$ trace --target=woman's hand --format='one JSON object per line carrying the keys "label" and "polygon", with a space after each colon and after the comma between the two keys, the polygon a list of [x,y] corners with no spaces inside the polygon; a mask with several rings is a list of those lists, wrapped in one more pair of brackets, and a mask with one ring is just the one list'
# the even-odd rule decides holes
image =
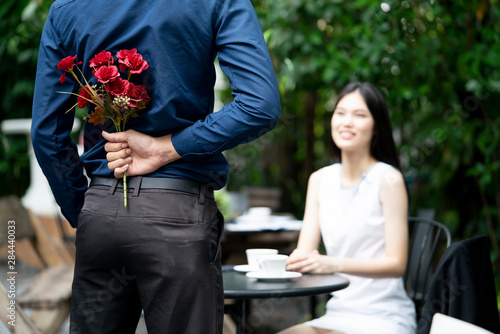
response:
{"label": "woman's hand", "polygon": [[332,273],[336,272],[335,267],[335,258],[331,258],[325,255],[321,255],[317,250],[307,251],[299,249],[295,249],[289,257],[287,264],[287,270],[291,271],[295,271],[303,273],[326,274]]}

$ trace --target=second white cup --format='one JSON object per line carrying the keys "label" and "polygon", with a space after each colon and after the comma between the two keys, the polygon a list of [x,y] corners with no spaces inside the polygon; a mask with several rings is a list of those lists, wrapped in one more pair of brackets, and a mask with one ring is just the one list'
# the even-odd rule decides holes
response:
{"label": "second white cup", "polygon": [[270,275],[277,276],[281,275],[286,272],[286,267],[288,256],[280,254],[276,254],[274,255],[264,255],[259,258],[259,263],[261,270],[264,274]]}
{"label": "second white cup", "polygon": [[278,254],[278,250],[276,249],[258,248],[254,248],[252,249],[247,249],[246,252],[247,259],[248,265],[256,270],[260,268],[259,262],[259,258],[266,255],[273,255]]}

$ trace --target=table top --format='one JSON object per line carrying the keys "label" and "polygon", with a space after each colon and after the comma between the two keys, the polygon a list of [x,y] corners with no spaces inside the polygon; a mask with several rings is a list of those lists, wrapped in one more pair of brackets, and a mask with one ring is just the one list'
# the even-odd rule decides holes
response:
{"label": "table top", "polygon": [[235,233],[242,232],[253,232],[276,231],[300,231],[302,226],[302,221],[294,219],[288,216],[277,216],[272,215],[264,217],[241,216],[225,223],[225,232]]}
{"label": "table top", "polygon": [[300,277],[285,281],[273,282],[260,281],[254,278],[249,278],[243,273],[226,268],[223,272],[224,292],[224,297],[233,299],[268,298],[291,297],[313,295],[332,292],[346,288],[349,284],[349,280],[337,274],[305,274]]}

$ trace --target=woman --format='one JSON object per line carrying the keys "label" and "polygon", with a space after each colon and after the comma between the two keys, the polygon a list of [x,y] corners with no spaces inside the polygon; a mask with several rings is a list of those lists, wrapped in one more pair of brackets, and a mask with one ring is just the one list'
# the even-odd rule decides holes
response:
{"label": "woman", "polygon": [[[371,84],[354,82],[348,85],[341,91],[331,121],[332,137],[337,150],[340,154],[341,162],[318,170],[310,176],[308,187],[304,220],[297,247],[289,257],[287,269],[304,273],[338,273],[347,277],[350,281],[349,287],[335,293],[327,303],[327,311],[323,317],[283,330],[282,334],[296,333],[395,334],[415,333],[415,307],[406,294],[401,277],[405,271],[407,259],[408,237],[407,221],[408,199],[403,177],[399,170],[399,161],[391,131],[391,127],[386,105],[380,92]],[[320,255],[317,250],[322,237],[328,255]]]}

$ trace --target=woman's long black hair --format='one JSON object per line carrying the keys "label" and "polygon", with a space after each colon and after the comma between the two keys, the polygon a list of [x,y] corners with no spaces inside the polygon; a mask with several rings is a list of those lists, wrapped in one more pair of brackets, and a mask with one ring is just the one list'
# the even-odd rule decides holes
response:
{"label": "woman's long black hair", "polygon": [[[343,88],[339,93],[335,107],[342,98],[348,94],[357,91],[361,94],[370,111],[374,120],[374,132],[370,147],[370,153],[376,160],[387,163],[400,170],[400,160],[392,134],[392,129],[386,103],[380,91],[372,84],[365,82],[352,82]],[[334,151],[337,157],[341,158],[340,150],[334,142]]]}

